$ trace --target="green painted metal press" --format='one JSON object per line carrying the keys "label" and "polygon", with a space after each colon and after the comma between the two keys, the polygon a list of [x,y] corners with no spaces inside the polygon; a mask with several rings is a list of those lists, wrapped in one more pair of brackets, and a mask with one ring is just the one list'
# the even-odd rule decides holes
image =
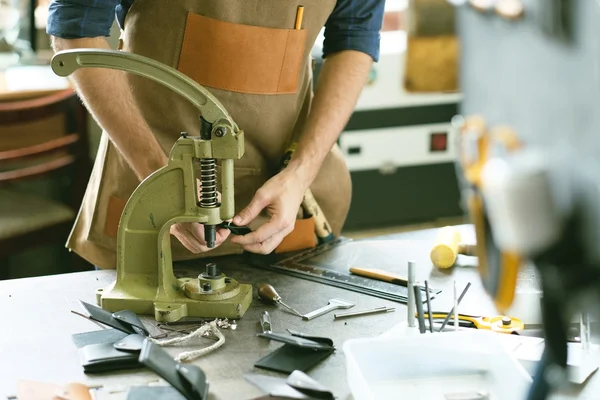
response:
{"label": "green painted metal press", "polygon": [[[250,305],[252,298],[252,286],[240,283],[220,273],[212,265],[196,278],[176,278],[173,271],[170,237],[170,228],[174,223],[195,222],[204,224],[206,241],[209,247],[214,247],[216,228],[234,217],[234,161],[244,155],[244,135],[218,100],[199,84],[171,67],[142,56],[114,50],[80,49],[58,52],[52,60],[52,69],[59,76],[67,76],[81,68],[113,68],[146,77],[171,89],[190,101],[200,112],[200,132],[198,136],[183,135],[176,141],[169,155],[168,164],[145,179],[135,190],[128,201],[120,219],[117,241],[117,279],[110,286],[97,291],[97,303],[105,310],[114,312],[126,309],[139,314],[154,314],[156,321],[173,322],[185,317],[227,318],[234,319],[241,318]],[[221,163],[221,201],[218,200],[216,167],[218,159]],[[201,195],[197,189],[197,178],[201,183]],[[200,177],[196,173],[198,161],[200,165]]]}

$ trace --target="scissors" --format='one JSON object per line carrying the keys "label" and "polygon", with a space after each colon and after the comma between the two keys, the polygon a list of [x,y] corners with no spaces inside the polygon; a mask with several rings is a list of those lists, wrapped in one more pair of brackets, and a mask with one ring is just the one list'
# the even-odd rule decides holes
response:
{"label": "scissors", "polygon": [[[512,334],[525,329],[524,323],[518,318],[506,316],[496,316],[488,317],[463,314],[458,313],[459,326],[480,329],[484,329],[491,330],[495,332]],[[440,312],[432,311],[432,320],[443,320],[450,314],[446,312]],[[429,317],[428,313],[424,313],[425,320]]]}

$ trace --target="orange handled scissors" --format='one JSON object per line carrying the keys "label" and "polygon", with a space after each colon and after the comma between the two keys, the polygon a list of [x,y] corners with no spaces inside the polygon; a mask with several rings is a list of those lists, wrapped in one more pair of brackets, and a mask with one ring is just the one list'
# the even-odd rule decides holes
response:
{"label": "orange handled scissors", "polygon": [[[466,327],[473,327],[477,329],[484,329],[491,330],[495,332],[511,334],[525,329],[524,323],[520,319],[507,316],[491,316],[493,317],[476,316],[464,314],[458,314],[459,326]],[[443,320],[448,316],[447,312],[434,312],[432,314],[432,320]],[[424,313],[425,320],[429,317],[428,313]]]}

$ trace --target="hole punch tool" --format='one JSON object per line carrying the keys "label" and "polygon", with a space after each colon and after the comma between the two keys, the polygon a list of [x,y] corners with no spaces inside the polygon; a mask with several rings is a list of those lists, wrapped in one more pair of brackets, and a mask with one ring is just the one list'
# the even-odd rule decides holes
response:
{"label": "hole punch tool", "polygon": [[[136,314],[153,314],[157,322],[174,322],[187,317],[240,319],[245,313],[252,302],[252,286],[238,281],[221,273],[213,274],[209,270],[198,277],[175,278],[173,270],[170,227],[176,223],[195,222],[203,224],[208,248],[214,248],[217,228],[227,228],[234,234],[249,233],[249,228],[236,226],[228,222],[235,216],[234,191],[234,161],[242,158],[245,152],[244,132],[238,127],[220,101],[195,81],[173,68],[144,56],[115,50],[95,49],[78,49],[57,52],[50,63],[55,75],[67,77],[80,68],[106,68],[124,71],[149,79],[174,91],[190,102],[198,110],[199,130],[194,136],[184,131],[170,150],[167,164],[143,180],[130,196],[122,213],[117,234],[116,259],[117,278],[111,285],[96,291],[97,304],[106,311],[129,310]],[[220,166],[221,199],[217,190],[217,166]]]}

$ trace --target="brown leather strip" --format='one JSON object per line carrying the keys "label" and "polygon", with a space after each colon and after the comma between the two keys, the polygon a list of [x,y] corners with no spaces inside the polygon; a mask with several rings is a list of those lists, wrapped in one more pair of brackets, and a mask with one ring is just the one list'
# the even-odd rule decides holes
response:
{"label": "brown leather strip", "polygon": [[117,237],[119,223],[124,209],[127,201],[113,196],[111,196],[108,201],[106,217],[104,230],[106,235],[110,237]]}
{"label": "brown leather strip", "polygon": [[294,230],[283,239],[279,246],[275,249],[274,253],[281,253],[306,249],[315,247],[317,244],[317,240],[315,234],[315,221],[313,216],[309,218],[296,220]]}
{"label": "brown leather strip", "polygon": [[189,12],[178,66],[178,70],[204,86],[230,91],[244,93],[265,94],[294,93],[297,89],[300,65],[305,52],[306,30],[267,28],[263,27],[230,23]]}

